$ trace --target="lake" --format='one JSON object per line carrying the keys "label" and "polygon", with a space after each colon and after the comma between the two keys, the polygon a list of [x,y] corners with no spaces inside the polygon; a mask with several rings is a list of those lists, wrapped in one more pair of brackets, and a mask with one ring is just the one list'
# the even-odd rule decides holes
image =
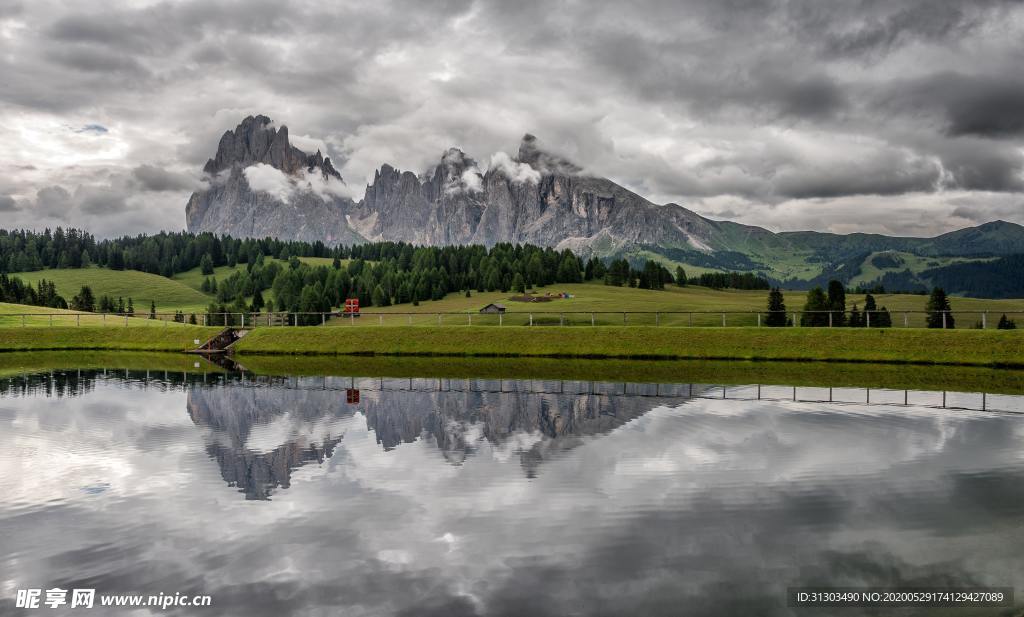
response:
{"label": "lake", "polygon": [[[19,588],[95,588],[97,593],[210,595],[211,607],[149,610],[154,614],[254,615],[829,615],[838,609],[788,607],[787,587],[1011,587],[1024,589],[1024,396],[774,385],[661,384],[572,380],[312,376],[294,377],[108,370],[64,370],[0,378],[0,614],[15,613],[13,597]],[[934,609],[843,609],[839,614],[935,614]],[[1020,615],[1023,596],[1012,609],[959,610],[948,614]],[[44,614],[80,614],[67,606]],[[129,608],[110,609],[109,614],[133,614]]]}

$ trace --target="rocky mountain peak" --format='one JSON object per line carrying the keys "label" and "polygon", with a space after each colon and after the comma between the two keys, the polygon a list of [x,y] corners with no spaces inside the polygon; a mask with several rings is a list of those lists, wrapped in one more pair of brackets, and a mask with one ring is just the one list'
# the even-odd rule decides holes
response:
{"label": "rocky mountain peak", "polygon": [[582,171],[580,167],[567,159],[543,150],[534,134],[526,133],[521,140],[517,156],[518,161],[529,165],[543,174],[553,174],[574,175]]}
{"label": "rocky mountain peak", "polygon": [[308,173],[318,169],[326,179],[330,176],[340,180],[341,176],[327,158],[323,157],[319,150],[314,154],[309,154],[290,144],[287,126],[275,127],[272,120],[265,115],[247,116],[234,130],[226,131],[220,139],[216,155],[207,162],[203,169],[206,174],[214,175],[233,167],[243,168],[259,163],[268,164],[288,174],[297,174],[305,169]]}

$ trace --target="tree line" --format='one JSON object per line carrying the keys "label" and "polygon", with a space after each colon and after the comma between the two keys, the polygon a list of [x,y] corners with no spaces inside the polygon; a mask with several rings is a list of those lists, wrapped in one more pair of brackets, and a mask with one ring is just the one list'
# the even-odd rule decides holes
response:
{"label": "tree line", "polygon": [[[871,293],[866,293],[863,310],[856,303],[847,311],[845,286],[839,281],[831,280],[826,291],[819,286],[808,290],[800,318],[800,325],[806,327],[868,327],[887,328],[892,326],[891,314],[885,306],[879,306]],[[927,328],[954,329],[956,325],[949,298],[943,288],[935,287],[931,292],[924,308],[926,315]],[[788,315],[783,293],[777,286],[769,291],[767,306],[768,312],[764,322],[769,327],[794,326],[793,317]],[[1003,314],[996,325],[997,329],[1016,329],[1016,322]]]}

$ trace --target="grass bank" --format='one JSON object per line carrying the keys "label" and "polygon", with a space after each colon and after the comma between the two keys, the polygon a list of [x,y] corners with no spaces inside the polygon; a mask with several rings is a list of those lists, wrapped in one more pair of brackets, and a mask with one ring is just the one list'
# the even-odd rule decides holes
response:
{"label": "grass bank", "polygon": [[0,378],[59,370],[123,370],[180,373],[221,373],[225,370],[202,357],[178,353],[123,351],[86,350],[72,351],[41,351],[0,353]]}
{"label": "grass bank", "polygon": [[390,328],[354,326],[347,328],[266,328],[253,331],[235,346],[241,354],[332,354],[337,355],[533,357],[584,358],[833,361],[1024,367],[1024,331],[891,329],[727,328],[587,327],[534,327],[476,328],[466,327]]}
{"label": "grass bank", "polygon": [[175,324],[176,327],[105,327],[101,326],[37,327],[28,328],[14,327],[0,327],[0,352],[75,350],[106,350],[182,352],[196,348],[195,339],[205,341],[221,330],[220,328]]}

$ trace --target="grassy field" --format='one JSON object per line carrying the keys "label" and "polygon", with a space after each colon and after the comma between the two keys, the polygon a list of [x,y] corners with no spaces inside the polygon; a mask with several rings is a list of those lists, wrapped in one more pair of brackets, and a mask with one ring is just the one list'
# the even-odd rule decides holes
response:
{"label": "grassy field", "polygon": [[[535,290],[539,294],[566,292],[575,297],[535,303],[511,301],[513,294],[499,292],[473,293],[469,299],[456,292],[439,301],[426,301],[417,306],[406,304],[389,307],[368,307],[362,321],[386,325],[437,325],[437,312],[469,313],[442,317],[441,325],[460,325],[472,322],[477,325],[498,324],[498,316],[477,314],[480,308],[492,302],[505,304],[509,313],[502,318],[503,325],[525,325],[529,323],[528,313],[534,313],[534,324],[590,324],[592,311],[596,325],[623,325],[622,311],[648,313],[628,316],[625,325],[721,326],[721,311],[747,313],[726,316],[727,325],[756,325],[756,312],[765,310],[767,291],[716,290],[693,286],[682,288],[671,286],[662,291],[612,287],[597,283],[553,285]],[[85,269],[48,270],[17,275],[33,283],[44,277],[57,283],[59,293],[69,300],[85,284],[90,285],[96,295],[133,297],[137,314],[148,312],[150,300],[156,301],[158,312],[202,313],[214,297],[199,290],[204,277],[197,268],[177,275],[172,279],[135,271],[113,271],[94,267]],[[998,300],[951,298],[959,328],[973,327],[980,320],[980,311],[988,311],[990,327],[1003,312],[1024,322],[1024,299]],[[903,326],[903,311],[922,311],[927,300],[925,296],[882,294],[876,297],[878,304],[892,311],[893,326]],[[785,292],[787,307],[791,310],[802,309],[806,292]],[[223,280],[245,265],[232,268],[225,266],[214,269],[217,280]],[[924,315],[908,313],[906,324],[913,327],[924,326]],[[863,296],[849,295],[846,304],[863,306]],[[331,260],[324,258],[301,258],[305,262],[329,265]],[[351,320],[334,319],[330,325],[351,325]],[[270,299],[272,295],[268,291],[263,297]],[[673,315],[669,312],[694,312]],[[417,313],[411,317],[399,313]]]}
{"label": "grassy field", "polygon": [[236,350],[243,354],[311,354],[542,357],[634,358],[639,359],[809,360],[1024,367],[1024,331],[891,329],[887,330],[786,328],[670,328],[642,327],[546,328],[506,327],[483,330],[469,327],[391,328],[356,326],[344,329],[328,329],[312,327],[256,329],[236,344]]}
{"label": "grassy field", "polygon": [[[504,303],[508,312],[501,320],[504,325],[526,325],[529,321],[528,313],[533,313],[533,324],[591,324],[591,312],[620,312],[616,314],[594,315],[594,322],[599,325],[623,325],[622,311],[651,313],[646,315],[631,315],[626,318],[627,325],[721,326],[721,311],[748,311],[747,315],[726,315],[727,325],[756,325],[756,312],[766,309],[767,291],[721,290],[690,286],[683,288],[671,286],[659,291],[607,286],[597,283],[552,285],[538,290],[538,294],[566,292],[575,297],[544,302],[516,302],[509,299],[513,294],[498,292],[473,293],[469,299],[460,294],[450,294],[443,300],[385,307],[369,307],[361,320],[379,325],[438,325],[437,313],[454,312],[471,313],[465,316],[442,316],[442,325],[463,325],[471,322],[477,325],[497,325],[499,321],[496,315],[479,315],[479,309],[489,303]],[[992,300],[968,298],[951,298],[952,309],[964,313],[956,315],[960,328],[970,327],[980,319],[980,311],[990,311],[989,328],[1003,312],[1024,318],[1024,300]],[[879,305],[893,311],[893,326],[903,326],[902,311],[923,311],[927,300],[925,296],[905,294],[880,294],[875,297]],[[802,308],[807,292],[785,292],[787,308],[794,311]],[[924,326],[924,315],[907,314],[907,324],[913,327]],[[864,296],[852,294],[847,297],[848,307],[863,306]],[[661,315],[656,317],[654,312],[695,311],[693,315]],[[330,325],[352,325],[352,320],[334,319]],[[423,313],[411,317],[400,313]],[[382,321],[378,314],[385,314]],[[714,314],[700,314],[709,311]]]}
{"label": "grassy field", "polygon": [[0,327],[0,352],[21,351],[78,350],[111,350],[183,352],[198,347],[194,340],[206,341],[222,329],[176,324],[175,327],[155,327],[67,326],[59,326],[42,328]]}
{"label": "grassy field", "polygon": [[[143,312],[137,317],[127,319],[123,316],[82,313],[74,311],[16,304],[0,303],[0,327],[66,326],[101,326],[111,328],[180,328],[186,325],[169,320],[151,320],[147,318],[147,313]],[[22,314],[32,314],[23,318]]]}
{"label": "grassy field", "polygon": [[179,309],[187,313],[204,310],[210,301],[211,297],[181,282],[157,275],[131,270],[116,271],[97,267],[79,269],[54,269],[32,272],[18,273],[14,275],[33,284],[44,278],[56,284],[58,293],[70,303],[72,297],[78,293],[83,285],[89,285],[97,299],[104,294],[116,298],[133,298],[135,313],[144,313],[149,311],[151,301],[156,303],[157,312],[173,312]]}

